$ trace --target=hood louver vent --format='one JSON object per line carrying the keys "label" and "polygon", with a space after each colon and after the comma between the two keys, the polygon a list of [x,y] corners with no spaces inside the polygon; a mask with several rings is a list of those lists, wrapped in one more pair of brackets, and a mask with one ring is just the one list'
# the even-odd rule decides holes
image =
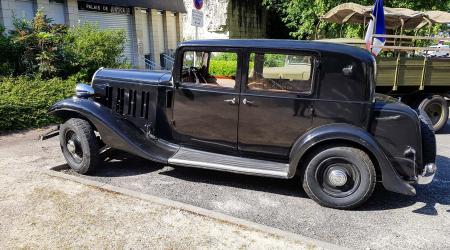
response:
{"label": "hood louver vent", "polygon": [[114,88],[108,85],[105,90],[105,102],[106,106],[112,109],[119,114],[124,115],[131,117],[136,117],[138,113],[138,118],[149,119],[151,97],[150,92],[133,90],[133,89],[118,88]]}

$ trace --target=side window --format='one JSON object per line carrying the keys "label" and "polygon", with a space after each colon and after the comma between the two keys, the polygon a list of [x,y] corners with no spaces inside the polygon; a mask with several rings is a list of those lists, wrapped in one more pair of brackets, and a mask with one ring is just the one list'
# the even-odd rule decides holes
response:
{"label": "side window", "polygon": [[250,53],[249,71],[247,89],[256,91],[285,92],[289,92],[305,94],[311,93],[312,87],[313,63],[314,60],[312,56],[308,55],[294,54],[281,54],[259,53]]}
{"label": "side window", "polygon": [[236,84],[236,77],[238,57],[237,53],[233,52],[195,51],[185,51],[183,57],[183,62],[181,76],[181,80],[182,84],[194,85],[199,86],[206,87],[235,88]]}

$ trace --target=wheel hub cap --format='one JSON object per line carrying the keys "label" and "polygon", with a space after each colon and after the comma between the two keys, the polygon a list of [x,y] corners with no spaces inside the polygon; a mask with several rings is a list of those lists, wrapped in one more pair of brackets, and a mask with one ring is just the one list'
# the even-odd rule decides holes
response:
{"label": "wheel hub cap", "polygon": [[330,184],[336,187],[342,186],[346,184],[347,182],[347,174],[342,170],[336,169],[329,172],[328,177]]}
{"label": "wheel hub cap", "polygon": [[76,146],[74,141],[73,140],[69,140],[67,143],[67,150],[72,154],[76,154]]}

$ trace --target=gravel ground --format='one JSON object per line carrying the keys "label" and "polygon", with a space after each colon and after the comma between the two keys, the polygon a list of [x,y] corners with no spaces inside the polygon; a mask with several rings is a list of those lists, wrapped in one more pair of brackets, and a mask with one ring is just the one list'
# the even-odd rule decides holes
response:
{"label": "gravel ground", "polygon": [[320,249],[315,246],[295,239],[265,232],[202,215],[198,213],[156,203],[96,187],[82,184],[68,180],[50,176],[43,170],[49,165],[57,165],[62,163],[57,144],[54,140],[46,142],[36,141],[38,130],[26,133],[0,137],[0,249],[155,249],[301,249]]}
{"label": "gravel ground", "polygon": [[[92,175],[83,177],[90,179],[141,192],[190,204],[281,229],[347,247],[362,249],[450,249],[450,172],[450,130],[437,136],[438,142],[438,162],[439,170],[434,182],[430,185],[417,187],[418,196],[413,197],[403,196],[385,191],[378,187],[372,198],[360,209],[353,211],[341,211],[321,207],[308,198],[302,190],[298,179],[288,181],[240,175],[197,169],[163,166],[121,153],[106,161],[101,169]],[[45,142],[33,142],[36,146],[44,144],[41,149],[46,153],[40,158],[53,159],[46,163],[41,159],[36,166],[64,168],[57,139],[52,139]],[[68,169],[62,172],[77,175]]]}

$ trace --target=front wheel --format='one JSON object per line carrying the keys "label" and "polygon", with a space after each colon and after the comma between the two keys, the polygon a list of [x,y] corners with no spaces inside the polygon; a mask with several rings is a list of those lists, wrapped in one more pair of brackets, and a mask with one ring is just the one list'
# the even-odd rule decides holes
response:
{"label": "front wheel", "polygon": [[359,149],[350,147],[330,147],[319,150],[312,154],[304,172],[303,179],[303,188],[310,198],[323,206],[341,209],[349,209],[354,208],[364,203],[372,195],[376,182],[376,172],[373,163],[368,155],[363,151]]}
{"label": "front wheel", "polygon": [[93,129],[89,122],[85,120],[76,118],[72,118],[60,126],[60,145],[64,156],[69,166],[76,172],[80,174],[84,174],[92,172],[96,168],[99,163],[99,145]]}

